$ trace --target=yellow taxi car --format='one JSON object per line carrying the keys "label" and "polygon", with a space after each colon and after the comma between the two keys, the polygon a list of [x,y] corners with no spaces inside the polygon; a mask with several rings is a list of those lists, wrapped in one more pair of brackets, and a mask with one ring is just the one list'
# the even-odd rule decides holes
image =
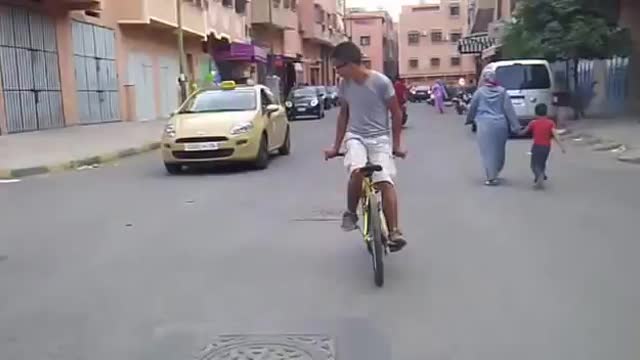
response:
{"label": "yellow taxi car", "polygon": [[180,173],[185,165],[208,165],[231,162],[249,162],[254,164],[256,168],[263,169],[267,168],[272,153],[277,151],[280,155],[288,155],[291,149],[290,128],[285,109],[275,102],[273,94],[267,87],[261,85],[247,86],[238,86],[233,82],[224,82],[217,88],[200,90],[190,96],[184,104],[172,115],[163,133],[161,146],[163,160],[167,171],[171,174]]}

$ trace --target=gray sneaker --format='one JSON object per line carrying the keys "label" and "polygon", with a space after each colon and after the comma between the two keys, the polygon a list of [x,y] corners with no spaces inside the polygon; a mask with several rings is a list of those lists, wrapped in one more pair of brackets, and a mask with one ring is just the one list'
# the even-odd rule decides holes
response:
{"label": "gray sneaker", "polygon": [[358,218],[357,214],[347,211],[343,213],[342,223],[341,228],[346,232],[350,232],[355,230],[358,229]]}
{"label": "gray sneaker", "polygon": [[407,241],[405,239],[403,234],[400,230],[396,229],[395,231],[392,231],[389,237],[388,245],[391,252],[396,252],[401,250],[407,245]]}

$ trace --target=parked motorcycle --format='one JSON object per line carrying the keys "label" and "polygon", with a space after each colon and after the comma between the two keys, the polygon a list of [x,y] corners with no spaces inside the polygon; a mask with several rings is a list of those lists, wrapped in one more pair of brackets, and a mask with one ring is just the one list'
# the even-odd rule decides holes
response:
{"label": "parked motorcycle", "polygon": [[466,93],[460,93],[456,95],[452,101],[453,101],[456,110],[459,115],[463,115],[467,112],[472,98],[471,94],[464,92]]}

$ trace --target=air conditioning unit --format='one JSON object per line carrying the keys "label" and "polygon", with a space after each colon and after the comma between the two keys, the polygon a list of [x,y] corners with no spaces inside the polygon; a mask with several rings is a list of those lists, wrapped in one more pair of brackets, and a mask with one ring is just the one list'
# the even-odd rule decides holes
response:
{"label": "air conditioning unit", "polygon": [[423,31],[419,34],[421,34],[421,36],[429,36],[429,32],[427,31]]}

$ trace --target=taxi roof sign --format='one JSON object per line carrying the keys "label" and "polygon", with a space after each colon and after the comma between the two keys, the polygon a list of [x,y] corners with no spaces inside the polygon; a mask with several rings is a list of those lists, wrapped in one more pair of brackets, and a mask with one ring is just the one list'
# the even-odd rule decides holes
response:
{"label": "taxi roof sign", "polygon": [[231,81],[224,81],[220,84],[220,88],[224,90],[232,90],[236,89],[236,85],[235,81]]}

